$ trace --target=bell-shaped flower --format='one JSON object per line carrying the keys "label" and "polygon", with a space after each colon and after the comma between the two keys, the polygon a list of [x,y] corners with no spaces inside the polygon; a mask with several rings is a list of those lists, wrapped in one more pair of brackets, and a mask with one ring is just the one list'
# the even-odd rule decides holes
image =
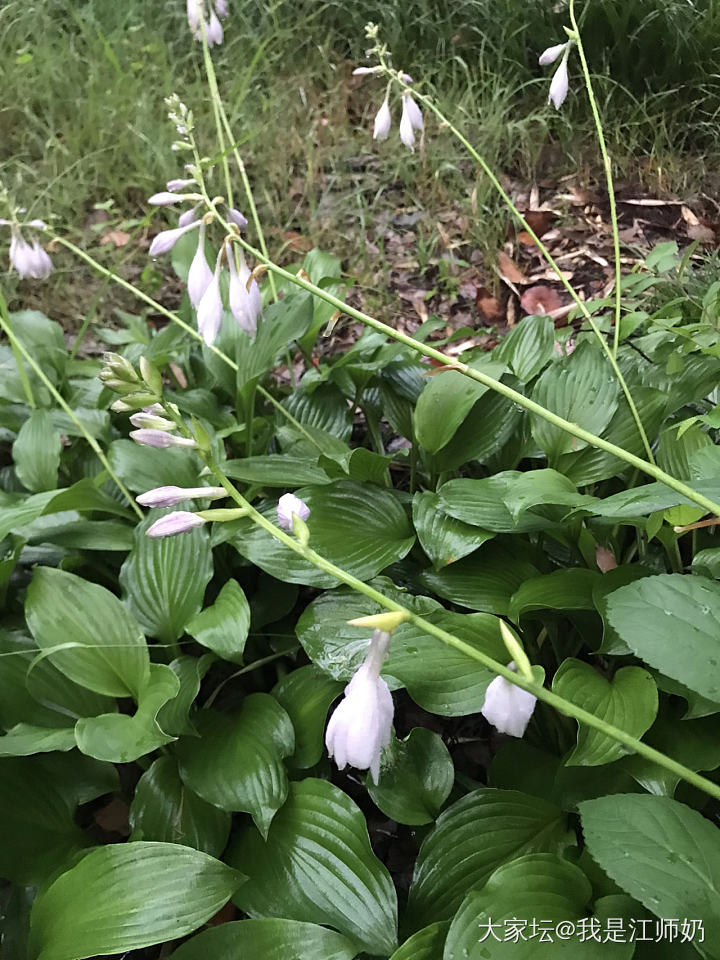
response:
{"label": "bell-shaped flower", "polygon": [[178,535],[189,531],[205,524],[207,520],[193,513],[185,511],[175,511],[154,522],[148,529],[146,535],[152,538],[161,538]]}
{"label": "bell-shaped flower", "polygon": [[181,237],[190,230],[196,228],[199,224],[196,220],[190,223],[182,225],[180,227],[164,231],[156,235],[151,244],[149,251],[150,256],[160,256],[170,251]]}
{"label": "bell-shaped flower", "polygon": [[197,309],[203,297],[213,280],[213,273],[207,261],[205,250],[205,224],[201,222],[197,249],[190,266],[187,279],[187,287],[189,298],[193,307]]}
{"label": "bell-shaped flower", "polygon": [[39,244],[37,240],[33,240],[32,245],[26,242],[17,228],[13,226],[9,251],[9,258],[12,266],[21,278],[44,279],[52,272],[53,267],[51,259]]}
{"label": "bell-shaped flower", "polygon": [[278,525],[285,530],[291,532],[293,529],[293,514],[299,516],[302,521],[307,521],[310,515],[310,510],[306,503],[292,493],[286,493],[279,498],[277,509],[277,517]]}
{"label": "bell-shaped flower", "polygon": [[244,217],[240,211],[234,208],[228,207],[227,210],[227,220],[242,229],[246,227],[248,222],[246,217]]}
{"label": "bell-shaped flower", "polygon": [[223,487],[212,487],[182,488],[170,485],[153,489],[140,495],[136,499],[140,505],[151,508],[172,507],[188,499],[207,499],[214,500],[227,497],[227,493]]}
{"label": "bell-shaped flower", "polygon": [[199,220],[199,212],[203,203],[199,203],[185,211],[179,216],[178,221],[179,227],[185,227],[191,225]]}
{"label": "bell-shaped flower", "polygon": [[[132,425],[137,428],[153,429],[172,432],[178,428],[175,422],[155,413],[150,412],[146,409],[135,413],[129,418]],[[161,406],[161,412],[165,413]]]}
{"label": "bell-shaped flower", "polygon": [[172,447],[178,447],[195,448],[197,445],[193,439],[174,436],[174,435],[164,430],[141,428],[130,432],[130,437],[138,443],[142,445],[147,445],[160,449],[164,449]]}
{"label": "bell-shaped flower", "polygon": [[198,330],[207,345],[212,345],[216,339],[222,323],[223,307],[220,289],[220,281],[222,248],[217,259],[215,270],[208,285],[197,306],[197,316]]}
{"label": "bell-shaped flower", "polygon": [[369,769],[374,783],[378,783],[382,750],[391,742],[394,709],[393,699],[387,684],[379,675],[389,647],[390,634],[376,629],[373,634],[366,659],[345,688],[344,697],[333,713],[327,727],[325,741],[329,756],[333,757],[340,771],[348,764],[359,769]]}
{"label": "bell-shaped flower", "polygon": [[257,323],[262,311],[262,300],[259,288],[255,279],[250,280],[251,273],[243,258],[239,271],[235,262],[235,254],[233,248],[228,248],[228,264],[230,273],[229,290],[229,304],[232,315],[244,331],[253,337],[257,330]]}
{"label": "bell-shaped flower", "polygon": [[31,275],[36,279],[46,279],[53,270],[53,266],[51,258],[41,246],[37,240],[33,240],[32,247],[32,252],[34,264],[34,273]]}
{"label": "bell-shaped flower", "polygon": [[184,201],[184,195],[168,191],[163,191],[152,195],[148,200],[148,204],[156,206],[164,206],[176,204]]}
{"label": "bell-shaped flower", "polygon": [[388,137],[391,127],[391,114],[388,99],[386,97],[376,115],[374,121],[374,125],[373,138],[377,140],[383,140]]}
{"label": "bell-shaped flower", "polygon": [[225,19],[228,14],[228,5],[227,0],[216,0],[215,5],[215,9],[217,14],[221,19]]}
{"label": "bell-shaped flower", "polygon": [[563,44],[559,44],[546,49],[541,55],[539,59],[540,64],[544,66],[554,63],[562,53],[562,59],[551,80],[548,102],[553,104],[558,111],[567,97],[569,87],[568,64],[568,59],[571,47],[570,41]]}
{"label": "bell-shaped flower", "polygon": [[421,111],[415,100],[409,92],[403,95],[403,110],[406,110],[411,124],[414,129],[421,131],[424,129],[424,123]]}
{"label": "bell-shaped flower", "polygon": [[166,185],[167,192],[176,192],[196,183],[195,178],[182,179],[176,178],[168,181]]}
{"label": "bell-shaped flower", "polygon": [[211,8],[211,14],[205,26],[206,38],[209,46],[217,45],[221,45],[223,41],[223,28],[214,9]]}
{"label": "bell-shaped flower", "polygon": [[[537,700],[535,696],[515,685],[500,675],[492,680],[487,689],[481,712],[486,719],[501,733],[508,734],[515,737],[522,737],[533,713]],[[507,668],[515,670],[515,663],[511,662]]]}
{"label": "bell-shaped flower", "polygon": [[422,126],[416,127],[419,115],[420,124],[422,124],[422,118],[416,103],[409,94],[403,94],[402,101],[402,111],[400,125],[400,137],[403,144],[414,153],[415,141],[415,129],[422,129]]}

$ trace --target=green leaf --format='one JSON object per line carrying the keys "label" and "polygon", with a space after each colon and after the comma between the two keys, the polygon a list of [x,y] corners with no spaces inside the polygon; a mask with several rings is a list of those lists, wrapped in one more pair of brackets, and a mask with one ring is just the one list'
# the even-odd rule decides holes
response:
{"label": "green leaf", "polygon": [[159,709],[156,719],[161,729],[170,735],[177,736],[182,734],[197,735],[197,731],[189,718],[190,711],[198,694],[202,680],[215,659],[212,654],[204,654],[200,658],[186,654],[176,658],[168,665],[179,680],[179,692]]}
{"label": "green leaf", "polygon": [[120,570],[119,580],[125,595],[125,602],[146,633],[165,643],[172,643],[185,633],[185,624],[200,611],[204,594],[213,572],[212,553],[207,530],[196,528],[179,536],[157,538],[147,537],[147,530],[159,517],[167,514],[166,510],[154,510],[135,527],[135,544]]}
{"label": "green leaf", "polygon": [[114,471],[131,491],[141,493],[157,487],[172,485],[183,487],[194,487],[199,485],[199,474],[201,467],[199,460],[191,451],[178,449],[158,449],[138,444],[132,440],[121,439],[111,443],[107,451],[108,459]]}
{"label": "green leaf", "polygon": [[522,433],[523,427],[524,412],[509,399],[494,392],[488,392],[477,401],[456,431],[451,440],[434,455],[425,456],[429,467],[433,472],[439,473],[448,470],[453,470],[468,462],[476,460],[486,464],[491,457],[498,454],[515,433]]}
{"label": "green leaf", "polygon": [[0,757],[27,756],[35,754],[56,751],[67,751],[74,748],[76,744],[73,729],[68,727],[56,729],[20,723],[13,727],[4,735],[0,737]]}
{"label": "green leaf", "polygon": [[21,884],[40,884],[66,864],[73,855],[91,844],[90,838],[75,824],[74,815],[77,806],[118,788],[117,772],[112,767],[73,752],[69,754],[56,753],[26,758],[9,758],[0,760],[0,876]]}
{"label": "green leaf", "polygon": [[47,543],[52,543],[65,548],[72,549],[127,552],[131,549],[133,542],[133,529],[126,524],[115,521],[94,521],[81,519],[79,514],[72,512],[39,518],[25,528],[25,535],[31,545]]}
{"label": "green leaf", "polygon": [[659,918],[697,918],[703,921],[706,938],[702,948],[711,958],[720,956],[720,912],[717,907],[720,896],[720,835],[718,828],[696,811],[670,798],[639,795],[617,795],[586,801],[580,805],[581,821],[587,847],[593,858],[618,885]]}
{"label": "green leaf", "polygon": [[[666,709],[645,737],[645,742],[694,771],[712,771],[720,767],[720,717],[714,716],[691,720],[680,720],[676,713]],[[623,767],[647,792],[672,797],[681,778],[675,773],[639,755],[625,757],[622,763]]]}
{"label": "green leaf", "polygon": [[[98,693],[118,697],[137,696],[146,683],[149,673],[149,655],[144,636],[132,616],[116,597],[103,587],[61,570],[38,566],[28,589],[25,610],[27,622],[39,648],[50,657],[52,663],[72,680]],[[54,648],[71,647],[50,653]]]}
{"label": "green leaf", "polygon": [[569,507],[595,504],[596,498],[579,494],[573,482],[555,470],[548,469],[528,471],[517,475],[508,472],[506,485],[502,497],[515,522],[530,508],[538,506],[559,505]]}
{"label": "green leaf", "polygon": [[443,960],[443,950],[449,926],[448,922],[437,922],[418,931],[406,940],[392,955],[391,960]]}
{"label": "green leaf", "polygon": [[256,337],[252,340],[246,336],[237,339],[238,347],[236,358],[238,363],[237,380],[237,390],[241,389],[263,375],[272,368],[278,355],[293,341],[298,339],[307,329],[312,321],[313,312],[312,297],[307,292],[296,290],[288,294],[282,299],[264,309],[262,320],[259,324]]}
{"label": "green leaf", "polygon": [[62,875],[36,899],[31,915],[30,952],[38,960],[80,960],[100,954],[116,954],[179,938],[198,928],[223,906],[242,881],[241,875],[213,858],[192,848],[171,843],[131,842],[106,846],[92,851],[75,866]]}
{"label": "green leaf", "polygon": [[283,804],[287,795],[288,783],[282,759],[292,753],[294,746],[294,731],[288,715],[274,698],[265,693],[254,693],[244,698],[240,711],[232,716],[205,709],[196,716],[200,738],[183,738],[176,747],[181,777],[197,794],[216,806],[228,811],[244,811],[250,813],[258,828],[265,836],[276,812]]}
{"label": "green leaf", "polygon": [[116,763],[129,763],[176,739],[164,731],[156,719],[161,708],[178,693],[180,686],[177,676],[168,665],[152,663],[150,667],[149,680],[138,696],[138,707],[134,716],[117,713],[106,714],[78,720],[75,727],[75,736],[78,747],[85,755]]}
{"label": "green leaf", "polygon": [[593,589],[603,576],[596,571],[582,568],[566,568],[552,573],[526,580],[512,596],[509,609],[509,618],[518,624],[522,616],[530,611],[541,610],[594,610]]}
{"label": "green leaf", "polygon": [[[462,652],[429,635],[412,623],[403,623],[394,633],[389,655],[383,670],[388,679],[395,678],[406,687],[413,700],[426,710],[442,716],[462,716],[479,712],[484,702],[487,687],[495,676],[491,670]],[[495,659],[507,662],[507,652],[501,636],[499,619],[487,614],[465,614],[443,611],[426,616],[431,623],[451,633],[472,647]]]}
{"label": "green leaf", "polygon": [[506,471],[485,479],[459,479],[450,481],[442,486],[438,492],[440,500],[440,507],[451,516],[466,523],[494,533],[519,533],[532,532],[552,526],[552,521],[530,509],[522,510],[522,516],[515,517],[504,501],[510,485],[515,484],[523,476],[515,471]]}
{"label": "green leaf", "polygon": [[555,333],[553,320],[548,316],[529,316],[524,318],[505,336],[500,344],[493,352],[494,357],[509,366],[515,376],[523,383],[533,379],[554,356]]}
{"label": "green leaf", "polygon": [[241,957],[245,960],[352,960],[357,954],[357,948],[342,935],[319,925],[292,920],[267,918],[245,920],[225,923],[201,932],[172,953],[174,960],[229,960]]}
{"label": "green leaf", "polygon": [[196,641],[223,659],[242,664],[245,646],[250,626],[250,608],[243,590],[235,580],[228,580],[221,589],[214,603],[197,614],[187,623],[185,629]]}
{"label": "green leaf", "polygon": [[[658,711],[658,693],[653,677],[643,668],[630,666],[622,667],[609,681],[590,665],[579,660],[568,658],[560,666],[553,680],[553,692],[638,739],[652,726]],[[595,730],[578,724],[577,745],[565,763],[572,765],[592,766],[610,763],[629,752],[628,748]]]}
{"label": "green leaf", "polygon": [[[311,508],[308,526],[310,533],[310,546],[325,558],[362,580],[368,580],[389,565],[405,556],[414,542],[414,536],[403,509],[392,492],[350,481],[338,481],[329,485],[301,488],[296,494]],[[302,558],[247,518],[242,518],[235,527],[231,542],[242,555],[268,573],[281,580],[315,586],[330,587],[337,585],[337,580]],[[260,509],[264,516],[276,523],[276,503],[267,503]]]}
{"label": "green leaf", "polygon": [[608,596],[606,602],[607,619],[610,625],[634,653],[659,671],[713,701],[720,701],[720,649],[717,644],[720,633],[720,584],[701,578],[676,573],[645,578],[622,587]]}
{"label": "green leaf", "polygon": [[[589,344],[582,343],[572,355],[551,365],[538,380],[533,391],[533,400],[552,412],[594,434],[601,434],[608,425],[618,404],[618,385],[609,363],[600,350]],[[551,465],[555,465],[561,455],[580,450],[588,445],[534,414],[531,419],[533,437],[545,453]]]}
{"label": "green leaf", "polygon": [[419,540],[425,552],[437,570],[464,557],[493,537],[493,533],[485,531],[445,514],[442,510],[438,493],[428,492],[416,493],[413,499],[413,520]]}
{"label": "green leaf", "polygon": [[[484,395],[489,388],[473,380],[454,370],[442,370],[434,375],[421,393],[416,405],[414,416],[415,433],[418,442],[430,453],[435,453],[451,440],[456,431],[478,399]],[[485,360],[480,364],[474,364],[475,368],[496,379],[500,377],[506,368],[504,364]]]}
{"label": "green leaf", "polygon": [[276,815],[266,841],[251,827],[244,828],[232,845],[227,859],[249,874],[250,878],[234,898],[238,906],[252,917],[272,916],[313,922],[333,927],[353,941],[359,949],[371,954],[388,955],[396,947],[397,897],[389,873],[372,851],[363,814],[347,795],[329,782],[307,778],[291,785],[289,798]]}
{"label": "green leaf", "polygon": [[452,789],[454,778],[454,766],[448,751],[439,734],[418,726],[402,741],[394,739],[384,754],[379,782],[376,786],[369,777],[366,782],[367,789],[375,804],[389,817],[399,823],[418,825],[433,822]]}
{"label": "green leaf", "polygon": [[179,843],[201,851],[215,857],[219,857],[226,845],[230,830],[230,814],[206,802],[181,781],[174,758],[163,756],[157,759],[143,775],[137,785],[130,809],[131,841],[146,840]]}
{"label": "green leaf", "polygon": [[532,796],[514,791],[479,789],[463,797],[442,813],[421,846],[410,891],[407,910],[409,927],[416,930],[432,921],[450,919],[469,890],[482,884],[498,866],[532,852],[559,853],[573,841],[573,835],[568,830],[565,817],[558,808]]}
{"label": "green leaf", "polygon": [[252,484],[257,484],[267,487],[279,487],[288,490],[310,484],[314,485],[329,483],[327,473],[318,466],[315,460],[282,454],[265,455],[226,461],[222,464],[223,470],[229,478]]}
{"label": "green leaf", "polygon": [[527,558],[527,548],[523,545],[494,541],[485,545],[470,556],[438,572],[426,571],[420,576],[420,582],[437,595],[468,608],[502,615],[509,613],[512,596],[524,581],[537,576],[538,571]]}
{"label": "green leaf", "polygon": [[16,474],[23,485],[33,492],[53,490],[57,487],[57,476],[62,446],[60,435],[54,427],[50,413],[45,410],[35,409],[30,415],[21,428],[13,445],[13,457]]}
{"label": "green leaf", "polygon": [[322,756],[324,742],[323,737],[326,717],[331,704],[343,690],[343,684],[320,673],[313,664],[308,664],[286,675],[273,688],[272,693],[291,719],[295,732],[295,750],[290,762],[295,768],[306,769],[316,765]]}
{"label": "green leaf", "polygon": [[[519,858],[498,868],[481,889],[470,892],[455,916],[448,932],[444,957],[465,957],[469,960],[501,960],[510,956],[515,960],[555,960],[561,958],[584,960],[600,960],[604,957],[630,958],[634,950],[634,943],[604,943],[589,936],[582,938],[579,925],[571,939],[563,941],[556,933],[558,922],[587,921],[587,907],[592,895],[591,884],[581,869],[556,855],[537,853]],[[513,927],[520,930],[516,942],[507,936]],[[603,923],[598,921],[598,939],[603,937]]]}

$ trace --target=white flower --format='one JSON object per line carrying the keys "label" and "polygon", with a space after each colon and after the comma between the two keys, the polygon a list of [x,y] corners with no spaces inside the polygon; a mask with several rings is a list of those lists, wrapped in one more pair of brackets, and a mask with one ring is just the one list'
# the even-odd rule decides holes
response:
{"label": "white flower", "polygon": [[333,713],[328,724],[325,740],[329,756],[333,757],[340,771],[348,764],[359,769],[369,769],[373,780],[377,785],[379,777],[380,760],[383,749],[390,743],[394,710],[392,696],[387,684],[379,675],[387,653],[390,641],[390,634],[377,630],[373,634],[366,659],[345,688],[344,697]]}
{"label": "white flower", "polygon": [[[501,676],[497,676],[492,680],[487,689],[481,713],[498,731],[518,738],[523,736],[535,707],[537,700],[535,696],[515,685]],[[507,667],[512,670],[516,670],[515,663],[511,662]]]}
{"label": "white flower", "polygon": [[569,87],[568,66],[568,59],[571,47],[570,41],[546,49],[541,55],[539,59],[540,64],[544,66],[554,63],[562,52],[562,59],[552,78],[549,93],[548,103],[553,103],[558,111],[567,97]]}
{"label": "white flower", "polygon": [[187,499],[208,499],[212,500],[224,498],[228,495],[223,487],[182,488],[175,486],[164,486],[145,492],[136,498],[138,503],[149,508],[172,507]]}
{"label": "white flower", "polygon": [[227,217],[228,221],[235,224],[241,229],[247,226],[247,219],[239,210],[229,207],[227,209]]}
{"label": "white flower", "polygon": [[223,28],[213,8],[210,17],[206,24],[206,38],[209,46],[222,44],[223,40]]}
{"label": "white flower", "polygon": [[153,538],[159,538],[178,535],[189,531],[204,524],[208,521],[194,513],[183,511],[175,511],[161,518],[151,525],[146,532],[147,536]]}
{"label": "white flower", "polygon": [[213,278],[213,273],[207,261],[205,250],[205,224],[201,222],[197,249],[190,266],[187,279],[187,287],[189,298],[193,307],[197,309],[203,296],[212,282]]}
{"label": "white flower", "polygon": [[12,266],[21,278],[46,279],[52,271],[53,267],[51,258],[39,244],[37,240],[33,239],[32,245],[25,241],[17,227],[13,227],[9,251],[9,258]]}
{"label": "white flower", "polygon": [[425,128],[421,111],[411,94],[405,93],[403,96],[403,109],[407,111],[411,123],[414,129],[421,131]]}
{"label": "white flower", "polygon": [[198,212],[202,206],[202,203],[199,203],[182,213],[178,219],[178,223],[179,227],[184,227],[194,223],[200,218]]}
{"label": "white flower", "polygon": [[219,282],[220,276],[220,268],[222,253],[222,248],[217,259],[215,271],[197,307],[197,316],[198,330],[206,344],[212,345],[216,338],[222,322],[223,308]]}
{"label": "white flower", "polygon": [[138,429],[130,432],[130,437],[138,443],[142,445],[146,445],[161,449],[165,449],[171,447],[183,447],[194,448],[197,446],[195,441],[189,438],[177,437],[163,430],[153,429]]}
{"label": "white flower", "polygon": [[226,18],[228,14],[228,7],[227,0],[216,0],[215,5],[216,12],[218,16],[222,19]]}
{"label": "white flower", "polygon": [[[147,409],[136,412],[129,418],[132,425],[137,428],[142,428],[153,429],[172,432],[177,429],[176,423]],[[162,413],[165,413],[161,406]]]}
{"label": "white flower", "polygon": [[258,284],[254,279],[250,281],[249,291],[247,285],[251,275],[250,271],[243,258],[238,271],[235,261],[235,254],[233,249],[229,246],[227,256],[230,275],[228,298],[230,309],[233,316],[242,329],[252,337],[257,332],[257,323],[262,310],[262,300]]}
{"label": "white flower", "polygon": [[382,68],[378,66],[374,67],[357,67],[352,71],[352,75],[362,76],[365,75],[372,75],[381,72]]}
{"label": "white flower", "polygon": [[186,224],[181,224],[180,227],[160,232],[152,241],[149,251],[149,255],[155,257],[169,252],[180,238],[191,229],[195,228],[200,224],[196,221]]}
{"label": "white flower", "polygon": [[373,138],[377,140],[383,140],[387,138],[391,128],[391,113],[387,97],[383,102],[375,117],[374,126]]}
{"label": "white flower", "polygon": [[291,493],[287,493],[280,497],[277,508],[277,520],[279,526],[287,531],[293,531],[293,514],[297,514],[301,520],[305,521],[309,518],[310,510],[306,503]]}
{"label": "white flower", "polygon": [[183,195],[167,191],[163,191],[153,195],[147,200],[150,205],[164,206],[171,205],[183,202],[184,198]]}
{"label": "white flower", "polygon": [[188,186],[195,184],[196,181],[192,178],[188,179],[172,179],[167,182],[166,187],[167,191],[174,192],[181,190]]}
{"label": "white flower", "polygon": [[[412,108],[409,107],[409,103],[412,99],[409,94],[404,94],[402,98],[402,112],[400,124],[400,137],[403,144],[414,153],[415,137],[415,127],[413,121]],[[417,105],[412,101],[416,108],[417,110]]]}

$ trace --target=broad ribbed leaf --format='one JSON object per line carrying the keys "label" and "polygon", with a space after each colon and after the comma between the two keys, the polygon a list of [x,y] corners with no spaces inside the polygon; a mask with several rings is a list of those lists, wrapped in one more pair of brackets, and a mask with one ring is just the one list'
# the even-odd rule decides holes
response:
{"label": "broad ribbed leaf", "polygon": [[276,812],[287,796],[288,782],[282,759],[292,754],[294,747],[294,731],[290,719],[278,702],[270,694],[256,693],[245,697],[239,712],[232,715],[206,710],[197,715],[196,722],[200,737],[184,737],[176,746],[181,777],[194,791],[210,803],[228,811],[244,811],[251,814],[259,830],[265,835]]}
{"label": "broad ribbed leaf", "polygon": [[[561,664],[553,679],[553,691],[559,695],[603,720],[639,739],[653,725],[658,709],[658,697],[657,688],[651,674],[639,667],[623,667],[609,680],[590,665],[579,660],[568,658]],[[628,748],[595,729],[579,724],[577,745],[565,763],[572,765],[594,766],[609,763],[629,752]]]}
{"label": "broad ribbed leaf", "polygon": [[366,784],[369,794],[377,806],[389,817],[399,823],[417,825],[433,822],[449,794],[454,782],[454,766],[447,748],[439,735],[423,727],[415,727],[403,741],[393,739],[383,755],[381,774],[377,785],[368,777]]}
{"label": "broad ribbed leaf", "polygon": [[618,885],[660,918],[697,918],[703,921],[706,936],[701,949],[710,957],[720,957],[720,833],[717,827],[695,810],[669,798],[626,794],[589,800],[580,805],[581,822],[588,850],[593,858]]}
{"label": "broad ribbed leaf", "polygon": [[493,354],[497,359],[507,364],[518,379],[524,383],[534,378],[554,356],[555,331],[552,319],[548,316],[529,316],[522,319],[504,338]]}
{"label": "broad ribbed leaf", "polygon": [[510,790],[479,789],[465,796],[443,812],[421,846],[416,865],[407,908],[409,927],[414,930],[434,921],[450,918],[470,889],[482,885],[494,870],[502,864],[528,854],[537,852],[560,853],[572,840],[564,814],[556,807],[536,797]]}
{"label": "broad ribbed leaf", "polygon": [[200,527],[174,537],[152,538],[145,535],[149,526],[168,511],[155,510],[135,528],[135,544],[120,570],[120,582],[125,595],[125,601],[147,634],[167,643],[172,643],[183,634],[186,623],[200,611],[205,590],[213,574],[212,554],[207,531]]}
{"label": "broad ribbed leaf", "polygon": [[230,814],[206,802],[181,781],[174,758],[163,756],[158,758],[139,780],[130,810],[131,841],[145,840],[178,843],[201,851],[216,857],[220,856],[227,842],[230,829]]}
{"label": "broad ribbed leaf", "polygon": [[192,848],[171,843],[130,842],[96,848],[53,883],[36,899],[31,916],[30,951],[37,960],[81,960],[100,954],[116,954],[182,937],[198,928],[223,906],[242,881],[242,875],[219,861]]}
{"label": "broad ribbed leaf", "polygon": [[594,610],[593,588],[603,580],[601,574],[596,571],[580,568],[566,568],[552,573],[526,580],[512,596],[509,609],[509,618],[517,623],[524,614],[536,610]]}
{"label": "broad ribbed leaf", "polygon": [[199,474],[202,467],[198,458],[190,451],[182,449],[161,449],[140,445],[132,440],[121,439],[111,443],[108,449],[108,459],[115,472],[132,492],[142,493],[160,486],[173,485],[181,487],[194,487],[199,485]]}
{"label": "broad ribbed leaf", "polygon": [[46,652],[65,645],[71,646],[50,655],[51,662],[72,680],[98,693],[119,697],[137,696],[147,680],[149,673],[149,656],[146,641],[136,621],[119,600],[108,590],[71,573],[46,567],[38,567],[28,589],[25,607],[26,618],[38,647]]}
{"label": "broad ribbed leaf", "polygon": [[391,960],[442,960],[444,946],[449,926],[449,922],[445,921],[432,924],[418,931],[405,941],[392,955]]}
{"label": "broad ribbed leaf", "polygon": [[[618,384],[608,360],[600,350],[592,345],[584,343],[570,356],[551,365],[538,380],[533,391],[533,399],[548,410],[594,434],[600,434],[609,423],[618,404]],[[533,416],[531,420],[533,437],[546,454],[552,466],[561,455],[582,449],[586,444],[538,416]]]}
{"label": "broad ribbed leaf", "polygon": [[228,859],[251,877],[234,898],[239,907],[253,917],[280,917],[328,925],[351,939],[360,950],[383,956],[392,952],[396,945],[397,898],[389,873],[372,851],[363,814],[346,794],[329,782],[308,778],[291,786],[289,798],[276,816],[265,842],[255,829],[246,826],[231,847]]}
{"label": "broad ribbed leaf", "polygon": [[438,494],[429,491],[415,494],[413,501],[413,520],[420,543],[437,570],[462,558],[493,537],[494,533],[485,531],[457,519],[443,512]]}
{"label": "broad ribbed leaf", "polygon": [[644,578],[620,588],[606,598],[606,615],[610,625],[633,652],[651,666],[714,702],[720,700],[720,585],[704,578],[679,574],[670,574]]}
{"label": "broad ribbed leaf", "polygon": [[282,678],[273,689],[272,693],[290,717],[295,731],[295,749],[290,762],[295,767],[306,769],[318,763],[323,751],[323,737],[326,717],[331,703],[339,696],[343,689],[343,684],[324,675],[315,666],[310,664],[293,671]]}
{"label": "broad ribbed leaf", "polygon": [[27,756],[55,751],[67,751],[75,747],[75,736],[72,727],[68,727],[56,729],[20,723],[9,729],[5,735],[0,736],[0,757],[10,757]]}
{"label": "broad ribbed leaf", "polygon": [[20,430],[13,445],[13,462],[19,480],[27,489],[35,493],[55,489],[57,485],[57,476],[62,446],[60,435],[53,425],[50,413],[45,410],[37,409],[32,411]]}
{"label": "broad ribbed leaf", "polygon": [[238,957],[247,960],[353,960],[357,953],[356,947],[342,935],[319,925],[291,920],[265,918],[244,920],[222,924],[197,934],[172,954],[174,960],[233,960]]}
{"label": "broad ribbed leaf", "polygon": [[448,514],[466,523],[494,533],[520,533],[537,531],[552,525],[551,521],[530,510],[526,510],[522,516],[515,516],[504,500],[510,485],[519,479],[522,475],[514,471],[507,471],[485,479],[462,479],[452,480],[442,486],[438,492],[441,508]]}
{"label": "broad ribbed leaf", "polygon": [[290,490],[310,484],[323,484],[329,482],[329,478],[317,464],[316,460],[283,454],[270,454],[226,461],[222,465],[224,471],[230,478],[248,483],[257,484],[267,487],[279,487]]}
{"label": "broad ribbed leaf", "polygon": [[[415,539],[404,510],[396,498],[389,491],[351,481],[338,481],[329,485],[301,488],[296,494],[310,507],[309,529],[311,547],[324,557],[360,579],[367,580],[407,554]],[[324,587],[337,586],[337,580],[305,560],[248,519],[242,519],[235,528],[231,542],[241,554],[271,575],[286,581]],[[264,504],[261,513],[276,523],[276,503]]]}
{"label": "broad ribbed leaf", "polygon": [[231,662],[242,663],[245,644],[250,626],[250,608],[246,597],[242,589],[236,581],[228,580],[223,586],[214,603],[193,617],[186,625],[186,631],[201,644],[211,650],[218,656]]}

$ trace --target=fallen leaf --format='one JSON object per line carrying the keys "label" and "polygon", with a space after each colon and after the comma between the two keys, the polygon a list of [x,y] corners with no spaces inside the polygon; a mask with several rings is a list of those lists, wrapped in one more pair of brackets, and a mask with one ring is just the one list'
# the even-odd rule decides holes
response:
{"label": "fallen leaf", "polygon": [[125,246],[131,239],[131,235],[119,229],[115,230],[105,231],[100,238],[100,245],[111,243],[117,248]]}
{"label": "fallen leaf", "polygon": [[538,237],[542,237],[546,233],[549,228],[551,223],[554,218],[554,214],[550,211],[546,210],[529,210],[523,216],[531,229]]}
{"label": "fallen leaf", "polygon": [[563,302],[557,291],[550,287],[545,285],[537,285],[527,289],[522,295],[520,301],[522,307],[525,312],[530,315],[540,316],[549,314],[563,306]]}
{"label": "fallen leaf", "polygon": [[182,389],[187,389],[187,380],[183,371],[177,364],[171,362],[169,365],[171,371],[177,382]]}
{"label": "fallen leaf", "polygon": [[705,243],[715,241],[715,232],[710,228],[701,223],[689,224],[687,227],[687,234],[688,238]]}
{"label": "fallen leaf", "polygon": [[508,282],[514,284],[523,285],[529,282],[525,275],[513,260],[503,251],[499,251],[497,258],[497,264],[499,272],[502,278]]}
{"label": "fallen leaf", "polygon": [[598,568],[602,573],[606,573],[611,570],[617,568],[617,561],[614,553],[609,549],[597,544],[595,557]]}
{"label": "fallen leaf", "polygon": [[483,286],[477,288],[475,295],[475,302],[478,309],[487,320],[495,322],[502,318],[502,309],[499,301]]}

